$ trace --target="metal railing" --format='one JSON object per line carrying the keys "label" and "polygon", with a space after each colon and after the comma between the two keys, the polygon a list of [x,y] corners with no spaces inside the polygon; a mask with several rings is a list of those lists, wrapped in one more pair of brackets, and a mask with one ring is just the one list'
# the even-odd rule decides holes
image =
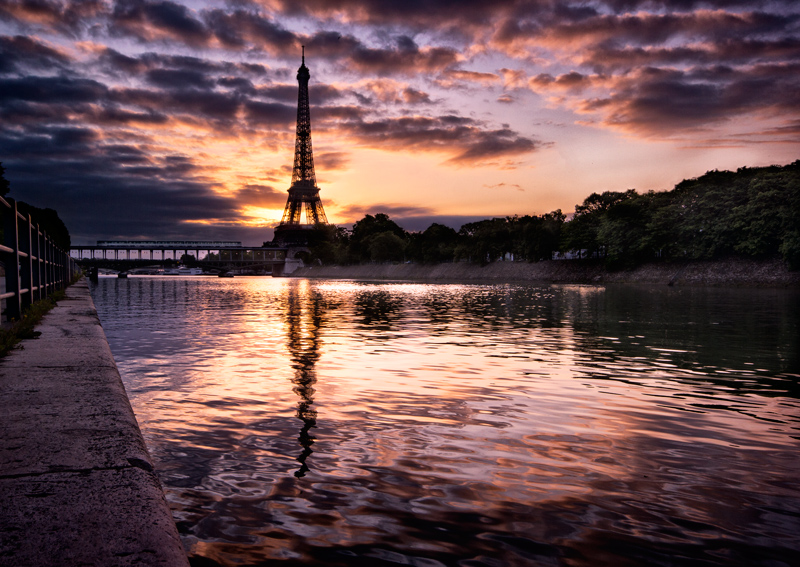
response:
{"label": "metal railing", "polygon": [[0,198],[0,205],[5,244],[0,245],[0,257],[5,269],[5,293],[0,294],[0,300],[6,300],[5,317],[7,321],[20,318],[25,309],[34,302],[45,298],[57,290],[64,289],[81,270],[69,255],[69,251],[60,250],[46,233],[39,228],[39,224],[34,222],[30,214],[26,216],[19,213],[16,200]]}

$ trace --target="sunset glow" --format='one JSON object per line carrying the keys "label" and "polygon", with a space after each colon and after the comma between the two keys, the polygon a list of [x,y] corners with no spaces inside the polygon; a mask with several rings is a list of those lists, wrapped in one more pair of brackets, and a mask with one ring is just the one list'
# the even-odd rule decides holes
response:
{"label": "sunset glow", "polygon": [[385,212],[411,231],[437,221],[452,225],[493,216],[540,214],[559,208],[568,213],[591,192],[611,190],[669,190],[675,183],[711,170],[788,163],[798,158],[800,147],[800,45],[798,8],[793,3],[765,0],[599,0],[588,2],[525,0],[410,3],[397,0],[246,0],[224,4],[210,1],[96,0],[87,2],[7,0],[0,4],[0,155],[15,198],[58,210],[77,244],[103,239],[234,239],[252,245],[271,239],[286,200],[291,177],[301,45],[306,49],[314,156],[320,195],[331,223],[350,224],[368,213]]}

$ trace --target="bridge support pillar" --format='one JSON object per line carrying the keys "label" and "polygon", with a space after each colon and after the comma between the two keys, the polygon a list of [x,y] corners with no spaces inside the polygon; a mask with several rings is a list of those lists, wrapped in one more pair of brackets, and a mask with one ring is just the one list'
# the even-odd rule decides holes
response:
{"label": "bridge support pillar", "polygon": [[275,265],[273,268],[273,276],[288,276],[305,265],[301,257],[298,257],[298,254],[304,252],[309,252],[308,247],[291,247],[286,250],[285,261],[283,265]]}

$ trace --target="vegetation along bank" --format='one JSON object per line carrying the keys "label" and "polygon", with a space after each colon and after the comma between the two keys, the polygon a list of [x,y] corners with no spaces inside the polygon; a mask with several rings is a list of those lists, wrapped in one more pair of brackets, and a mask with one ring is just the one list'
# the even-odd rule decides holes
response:
{"label": "vegetation along bank", "polygon": [[[746,266],[751,271],[750,282],[782,282],[774,285],[793,285],[794,277],[784,273],[800,268],[800,159],[787,165],[709,172],[695,179],[684,180],[668,191],[639,194],[634,189],[590,194],[569,217],[560,210],[541,215],[509,216],[465,224],[458,231],[435,222],[423,232],[408,233],[385,214],[367,215],[350,229],[330,226],[316,228],[305,260],[318,274],[320,266],[352,266],[387,263],[432,265],[453,263],[482,266],[498,263],[496,268],[474,272],[482,275],[529,272],[544,280],[559,281],[563,272],[572,274],[567,280],[652,279],[654,271],[671,281],[678,271],[691,264],[697,272],[697,281],[746,281],[735,274]],[[422,273],[422,268],[362,268],[366,272]],[[450,272],[466,278],[467,267],[427,269],[430,274]],[[549,264],[552,257],[585,259],[586,263]],[[545,263],[537,268],[508,267],[523,263]],[[706,262],[725,262],[712,271]]]}

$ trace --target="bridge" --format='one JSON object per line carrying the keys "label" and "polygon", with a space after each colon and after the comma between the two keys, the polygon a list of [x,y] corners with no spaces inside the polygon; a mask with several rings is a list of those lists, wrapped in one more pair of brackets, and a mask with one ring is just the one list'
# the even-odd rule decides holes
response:
{"label": "bridge", "polygon": [[81,267],[98,269],[102,268],[122,272],[140,269],[163,267],[173,267],[179,264],[186,255],[194,257],[186,265],[200,267],[216,273],[244,272],[277,276],[288,274],[301,264],[299,260],[294,259],[293,250],[287,247],[247,247],[236,241],[98,241],[96,245],[80,245],[71,247],[70,255]]}

